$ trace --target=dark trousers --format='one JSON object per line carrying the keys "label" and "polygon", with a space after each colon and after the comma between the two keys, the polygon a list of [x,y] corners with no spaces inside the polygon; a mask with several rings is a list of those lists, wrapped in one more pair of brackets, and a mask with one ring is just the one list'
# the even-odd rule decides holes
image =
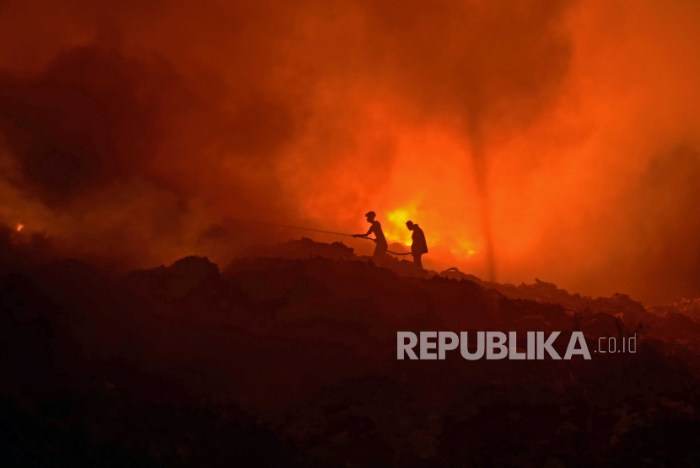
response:
{"label": "dark trousers", "polygon": [[418,267],[423,268],[422,265],[422,258],[421,260],[422,254],[413,254],[414,262]]}
{"label": "dark trousers", "polygon": [[376,243],[375,250],[373,256],[375,258],[383,256],[386,252],[389,246],[385,243],[378,243],[380,242]]}

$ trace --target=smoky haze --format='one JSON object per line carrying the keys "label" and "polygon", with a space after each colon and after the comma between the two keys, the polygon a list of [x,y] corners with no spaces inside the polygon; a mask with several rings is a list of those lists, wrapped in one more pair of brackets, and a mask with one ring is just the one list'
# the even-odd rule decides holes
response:
{"label": "smoky haze", "polygon": [[[92,2],[0,2],[0,222],[45,235],[69,255],[104,259],[127,267],[156,265],[195,252],[222,262],[254,245],[309,234],[270,227],[269,222],[353,233],[366,229],[362,214],[375,209],[391,241],[406,242],[404,223],[409,218],[423,226],[432,250],[424,260],[429,268],[457,267],[484,277],[516,282],[541,278],[587,294],[629,293],[651,303],[700,295],[700,219],[697,215],[700,173],[700,52],[700,5],[687,0],[666,5],[627,1],[424,2],[413,1],[247,2],[130,2],[102,6]],[[359,252],[369,251],[365,243],[350,241]],[[344,240],[320,235],[319,241]]]}

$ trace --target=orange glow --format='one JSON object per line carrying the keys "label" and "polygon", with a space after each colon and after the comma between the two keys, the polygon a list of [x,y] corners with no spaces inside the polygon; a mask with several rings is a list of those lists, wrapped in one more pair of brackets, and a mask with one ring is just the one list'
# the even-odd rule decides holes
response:
{"label": "orange glow", "polygon": [[415,209],[398,208],[387,213],[386,217],[388,222],[386,227],[384,227],[385,234],[389,242],[393,241],[409,246],[412,244],[411,233],[404,224],[413,217],[415,213]]}
{"label": "orange glow", "polygon": [[474,247],[472,242],[464,240],[458,241],[452,246],[447,246],[450,248],[450,252],[457,258],[465,257],[470,257],[476,254]]}
{"label": "orange glow", "polygon": [[[409,218],[424,229],[430,251],[423,260],[429,269],[455,266],[487,279],[492,258],[498,281],[521,282],[538,277],[586,294],[629,293],[648,300],[700,295],[696,261],[700,256],[697,180],[700,176],[700,86],[700,4],[696,2],[550,2],[524,1],[515,8],[503,1],[402,2],[400,15],[393,1],[334,2],[173,2],[145,9],[136,1],[116,8],[100,2],[85,10],[81,2],[10,1],[0,18],[0,222],[13,227],[19,218],[74,256],[115,257],[129,266],[151,266],[200,252],[223,264],[255,245],[285,241],[304,233],[257,228],[229,221],[235,219],[312,227],[341,233],[367,232],[364,213],[374,209],[389,241],[410,244]],[[349,242],[358,253],[371,253],[371,243],[321,235],[316,240]],[[207,252],[206,231],[220,226],[221,250]]]}
{"label": "orange glow", "polygon": [[18,233],[23,231],[25,227],[24,224],[20,224],[22,223],[18,224],[17,224],[15,229]]}

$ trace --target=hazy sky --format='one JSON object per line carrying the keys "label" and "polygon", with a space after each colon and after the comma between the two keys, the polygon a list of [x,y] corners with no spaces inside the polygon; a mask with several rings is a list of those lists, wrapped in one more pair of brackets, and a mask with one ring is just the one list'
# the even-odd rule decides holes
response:
{"label": "hazy sky", "polygon": [[[362,214],[375,209],[390,239],[406,241],[405,220],[410,217],[424,228],[432,249],[424,263],[436,269],[453,265],[487,278],[490,268],[499,281],[531,281],[535,276],[587,294],[629,293],[650,303],[700,295],[700,50],[700,3],[635,1],[376,1],[126,1],[100,6],[95,1],[0,1],[0,221],[46,234],[71,255],[117,259],[124,265],[152,266],[191,253],[209,254],[221,261],[255,243],[305,235],[239,223],[250,219],[358,233],[366,228]],[[362,251],[370,247],[358,241],[350,244]]]}

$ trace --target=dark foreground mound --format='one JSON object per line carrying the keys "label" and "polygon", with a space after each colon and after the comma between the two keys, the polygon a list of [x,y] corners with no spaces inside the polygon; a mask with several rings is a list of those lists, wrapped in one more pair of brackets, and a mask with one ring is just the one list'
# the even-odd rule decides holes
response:
{"label": "dark foreground mound", "polygon": [[[384,465],[553,466],[630,465],[653,466],[697,465],[700,435],[697,321],[682,314],[655,315],[625,296],[594,300],[570,295],[547,284],[515,288],[435,276],[405,276],[348,255],[338,259],[240,259],[222,272],[205,258],[187,257],[170,266],[118,275],[74,261],[24,262],[8,255],[0,276],[0,366],[1,456],[14,465],[87,466]],[[639,338],[637,354],[596,355],[591,361],[463,361],[457,354],[444,361],[396,361],[397,330],[504,330],[524,333],[529,330],[582,330],[593,343],[598,336],[626,337],[635,332]]]}

